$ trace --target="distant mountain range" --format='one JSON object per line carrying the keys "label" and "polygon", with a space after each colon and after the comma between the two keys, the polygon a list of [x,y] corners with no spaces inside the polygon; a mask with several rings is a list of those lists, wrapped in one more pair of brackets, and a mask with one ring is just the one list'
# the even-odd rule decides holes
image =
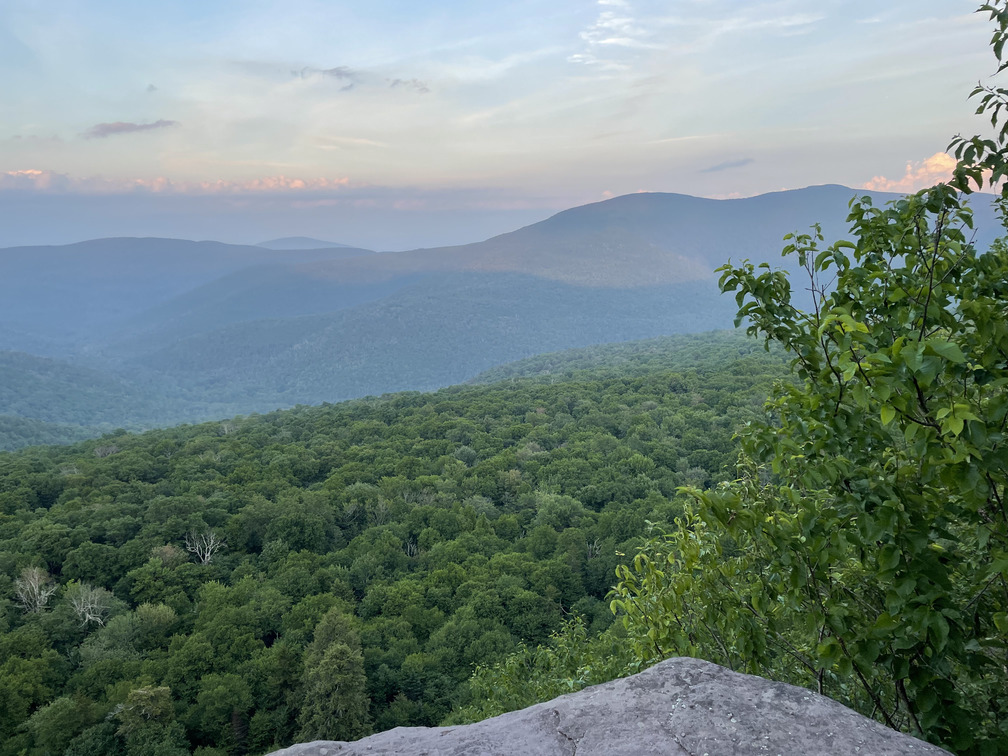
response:
{"label": "distant mountain range", "polygon": [[[549,351],[730,327],[735,303],[717,292],[715,266],[745,258],[781,265],[782,236],[820,222],[828,240],[846,235],[847,202],[859,192],[840,186],[823,186],[734,200],[712,200],[673,194],[634,194],[567,210],[536,224],[471,245],[381,254],[300,236],[250,246],[165,239],[103,239],[56,247],[0,248],[0,372],[7,386],[0,393],[0,415],[97,428],[158,425],[408,389],[429,389],[464,381],[496,365]],[[986,203],[975,206],[978,245],[987,245],[1001,229]],[[897,196],[873,194],[876,205]]]}
{"label": "distant mountain range", "polygon": [[285,237],[262,242],[259,243],[255,246],[273,250],[296,250],[317,249],[340,248],[350,248],[346,245],[317,239],[309,237],[297,236],[295,237]]}

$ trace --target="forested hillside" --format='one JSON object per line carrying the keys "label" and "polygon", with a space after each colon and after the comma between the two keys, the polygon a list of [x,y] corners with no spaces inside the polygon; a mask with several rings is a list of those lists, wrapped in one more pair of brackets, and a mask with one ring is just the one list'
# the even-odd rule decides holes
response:
{"label": "forested hillside", "polygon": [[469,383],[478,385],[518,379],[536,379],[540,381],[553,382],[581,377],[600,378],[615,378],[636,377],[649,372],[683,369],[714,369],[747,356],[759,357],[767,350],[767,346],[739,331],[715,331],[702,333],[679,334],[657,338],[606,344],[543,354],[494,367],[474,377]]}
{"label": "forested hillside", "polygon": [[464,699],[474,663],[501,660],[524,644],[535,646],[576,615],[594,635],[613,621],[606,599],[618,564],[641,543],[649,522],[668,523],[683,510],[675,489],[682,485],[707,486],[731,476],[735,458],[734,429],[755,416],[772,381],[787,372],[782,357],[740,346],[738,338],[709,337],[707,364],[673,371],[654,364],[654,349],[620,357],[625,378],[585,371],[560,382],[533,378],[313,407],[134,435],[110,435],[80,444],[0,455],[0,754],[260,753],[297,740],[350,737],[403,724],[436,724]]}
{"label": "forested hillside", "polygon": [[[818,221],[829,234],[846,234],[846,205],[859,191],[839,186],[820,186],[735,200],[716,200],[662,193],[628,195],[563,211],[541,222],[473,244],[381,254],[346,248],[284,250],[166,239],[103,239],[64,247],[0,248],[0,349],[50,358],[56,362],[5,366],[10,379],[0,399],[0,413],[55,424],[139,429],[406,390],[432,390],[464,381],[504,363],[551,351],[731,327],[735,305],[719,292],[712,268],[730,258],[795,268],[779,254],[782,237]],[[982,244],[993,239],[998,227],[988,197],[974,199],[976,238]],[[0,437],[0,447],[12,447],[26,436]],[[82,381],[66,381],[65,376],[79,369]],[[98,383],[100,390],[82,391],[81,386]],[[36,368],[49,365],[50,376]]]}
{"label": "forested hillside", "polygon": [[155,411],[156,401],[146,396],[140,391],[103,373],[56,360],[13,351],[0,351],[0,407],[4,413],[25,418],[31,418],[50,423],[59,422],[84,426],[99,427],[104,424],[106,431],[128,423],[128,418],[134,418],[134,422],[149,420]]}
{"label": "forested hillside", "polygon": [[50,444],[66,444],[99,436],[102,431],[95,427],[49,423],[7,415],[0,415],[0,451],[9,451],[35,445]]}

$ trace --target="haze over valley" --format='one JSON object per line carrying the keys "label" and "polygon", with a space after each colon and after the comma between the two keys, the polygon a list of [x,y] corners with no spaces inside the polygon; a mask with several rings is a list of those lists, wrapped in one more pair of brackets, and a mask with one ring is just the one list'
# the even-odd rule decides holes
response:
{"label": "haze over valley", "polygon": [[[714,269],[730,259],[794,266],[779,255],[784,233],[808,231],[809,219],[819,219],[828,238],[842,238],[846,230],[844,207],[855,191],[839,186],[822,186],[737,200],[712,200],[673,194],[635,194],[570,209],[541,222],[487,240],[462,246],[380,253],[312,239],[281,239],[254,246],[144,238],[101,239],[65,246],[0,249],[0,361],[4,374],[1,415],[71,427],[67,439],[118,427],[138,429],[405,390],[429,390],[465,381],[496,365],[542,353],[597,344],[733,327],[735,301],[719,295]],[[976,204],[976,243],[987,244],[997,231],[992,209],[981,200]],[[876,203],[893,197],[877,193]]]}

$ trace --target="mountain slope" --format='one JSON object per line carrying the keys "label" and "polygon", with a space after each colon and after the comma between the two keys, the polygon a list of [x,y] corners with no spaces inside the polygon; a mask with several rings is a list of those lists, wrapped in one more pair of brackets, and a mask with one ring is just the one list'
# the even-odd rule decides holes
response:
{"label": "mountain slope", "polygon": [[[628,195],[563,211],[544,221],[480,242],[468,245],[391,253],[311,264],[315,276],[356,283],[394,274],[447,272],[500,272],[528,274],[581,286],[628,287],[711,279],[713,269],[731,259],[749,258],[781,264],[780,252],[784,234],[807,231],[813,223],[820,223],[828,240],[845,237],[848,201],[864,193],[841,186],[829,185],[729,200],[706,199],[677,194],[647,193]],[[987,195],[976,195],[974,202],[978,244],[987,245],[1001,232]],[[877,205],[898,197],[894,194],[870,193]]]}
{"label": "mountain slope", "polygon": [[[840,186],[824,186],[733,200],[713,200],[673,194],[634,194],[567,210],[541,222],[481,242],[460,246],[381,254],[347,248],[272,250],[256,247],[158,239],[111,239],[70,246],[0,249],[0,348],[53,356],[90,367],[115,383],[139,387],[159,404],[141,422],[217,416],[408,389],[430,389],[470,379],[493,366],[545,352],[731,326],[736,303],[718,295],[716,266],[743,258],[793,268],[796,261],[779,257],[783,235],[820,222],[829,241],[845,236],[848,201],[859,192]],[[978,246],[985,247],[1001,231],[985,196],[974,196]],[[35,415],[11,398],[0,412],[54,422],[80,422],[61,414]],[[110,416],[121,417],[128,403],[109,407]],[[805,287],[798,276],[793,287],[799,299]],[[41,381],[32,395],[37,398],[49,383]],[[875,194],[876,205],[896,196]]]}
{"label": "mountain slope", "polygon": [[0,414],[36,419],[50,423],[68,423],[80,425],[128,425],[131,418],[149,418],[155,413],[151,402],[143,393],[104,373],[60,361],[12,351],[2,351],[0,355]]}
{"label": "mountain slope", "polygon": [[313,403],[408,389],[426,390],[461,382],[497,364],[548,351],[580,346],[731,326],[731,309],[711,283],[639,287],[628,297],[626,290],[578,287],[518,274],[454,274],[437,279],[425,278],[390,297],[330,315],[244,323],[187,338],[137,357],[135,362],[183,387],[193,376],[200,376],[198,386],[208,401],[229,402],[251,401],[258,411],[268,407],[258,402]]}
{"label": "mountain slope", "polygon": [[[138,337],[143,341],[176,340],[238,322],[322,314],[381,300],[426,276],[435,282],[448,273],[517,273],[584,287],[625,289],[630,287],[713,281],[715,266],[745,257],[782,264],[779,254],[784,233],[807,229],[811,218],[820,220],[829,239],[844,235],[847,202],[856,192],[843,187],[827,186],[737,200],[713,200],[670,194],[630,195],[562,212],[545,221],[482,242],[463,246],[355,256],[349,259],[294,261],[233,272],[135,316],[116,338]],[[993,216],[989,208],[979,208],[978,215],[982,244],[992,239]],[[131,344],[122,344],[119,351],[131,352]],[[519,303],[520,291],[507,296]],[[884,201],[889,195],[876,195],[876,202]],[[707,321],[711,328],[722,323]]]}
{"label": "mountain slope", "polygon": [[309,237],[297,236],[295,237],[284,237],[270,240],[258,243],[254,246],[275,250],[292,250],[341,248],[352,249],[349,245],[341,244],[317,239]]}
{"label": "mountain slope", "polygon": [[202,285],[137,315],[112,338],[114,350],[129,352],[163,340],[173,341],[233,324],[268,319],[294,318],[336,312],[390,296],[423,277],[415,274],[359,283],[345,283],[315,276],[310,266],[289,264],[256,266],[243,269]]}
{"label": "mountain slope", "polygon": [[[351,249],[274,251],[257,247],[158,238],[115,238],[95,240],[62,246],[0,248],[0,327],[56,341],[68,350],[73,345],[123,326],[136,314],[222,276],[255,265],[315,261],[346,257]],[[362,255],[367,250],[351,250]]]}

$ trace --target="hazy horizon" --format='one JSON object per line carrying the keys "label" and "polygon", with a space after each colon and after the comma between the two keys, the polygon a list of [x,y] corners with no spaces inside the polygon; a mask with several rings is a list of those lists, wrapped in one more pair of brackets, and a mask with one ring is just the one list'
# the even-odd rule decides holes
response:
{"label": "hazy horizon", "polygon": [[0,246],[71,242],[96,237],[150,235],[249,243],[273,237],[307,235],[378,250],[467,243],[532,223],[567,208],[641,190],[729,198],[830,183],[888,191],[910,191],[946,177],[953,161],[942,152],[955,132],[983,129],[966,95],[991,72],[988,25],[971,0],[877,3],[835,1],[809,6],[796,0],[742,4],[728,0],[568,0],[476,7],[448,1],[420,6],[386,0],[360,7],[301,0],[281,3],[179,2],[163,8],[122,2],[38,4],[13,0],[0,8],[0,68],[6,81],[0,129]]}
{"label": "hazy horizon", "polygon": [[[283,206],[270,216],[271,199],[247,198],[238,206],[222,204],[223,213],[216,215],[207,212],[207,199],[133,195],[116,198],[117,216],[124,221],[122,233],[98,233],[109,218],[100,218],[94,228],[96,233],[88,233],[88,208],[97,200],[66,195],[44,198],[45,202],[35,202],[40,198],[32,197],[0,206],[0,223],[5,223],[7,214],[23,222],[26,208],[48,213],[54,204],[63,204],[59,211],[65,215],[75,214],[82,223],[66,229],[39,229],[25,233],[26,242],[5,230],[1,249],[26,246],[56,246],[109,238],[157,238],[216,242],[253,246],[266,242],[297,237],[307,237],[347,246],[386,252],[473,244],[532,225],[580,205],[549,210],[519,210],[476,213],[466,213],[455,210],[399,212],[400,227],[391,229],[384,225],[382,215],[388,210],[378,205],[356,212],[337,228],[354,241],[348,244],[344,238],[301,233],[302,228],[333,228],[332,208],[324,204],[299,206],[293,214]],[[295,233],[271,235],[271,229],[286,229],[294,215],[299,226]],[[231,213],[240,214],[245,224],[235,232]],[[191,231],[188,235],[179,234],[178,217],[189,221],[182,227]],[[753,198],[702,198],[718,202]],[[165,206],[174,208],[174,214],[164,214]],[[369,244],[358,239],[372,239],[380,243]],[[852,196],[862,190],[849,186]],[[780,193],[768,192],[752,197],[761,197]],[[381,239],[401,242],[381,244]]]}

